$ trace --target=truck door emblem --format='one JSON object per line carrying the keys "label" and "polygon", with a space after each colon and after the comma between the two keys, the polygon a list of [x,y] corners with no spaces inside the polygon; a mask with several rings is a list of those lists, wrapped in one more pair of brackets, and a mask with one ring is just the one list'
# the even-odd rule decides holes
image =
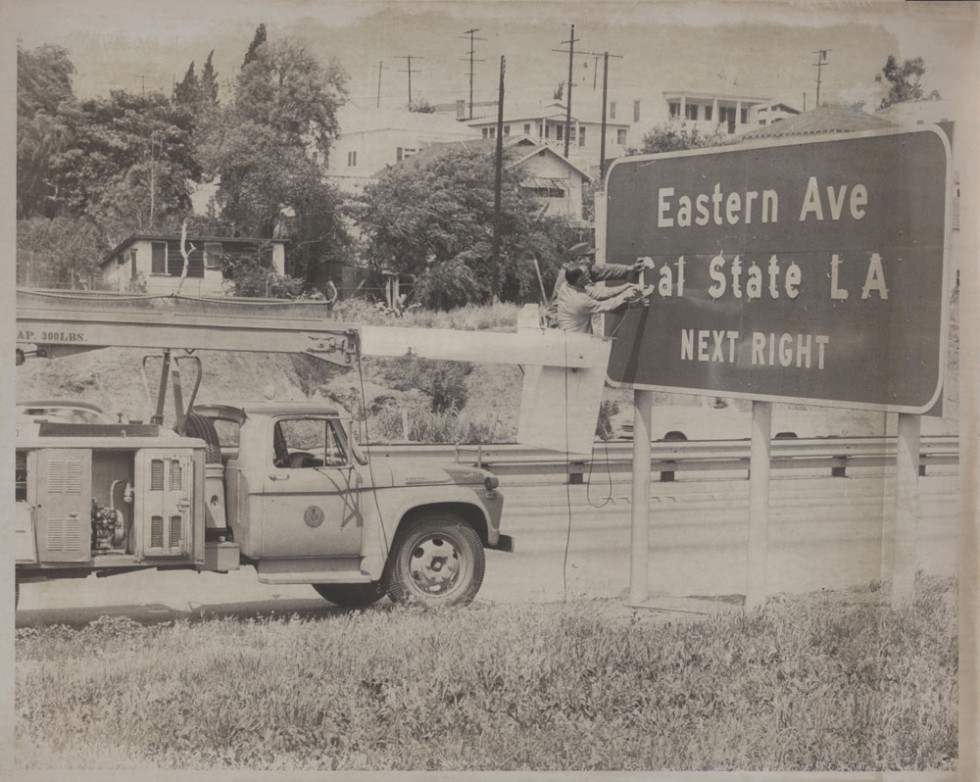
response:
{"label": "truck door emblem", "polygon": [[324,521],[324,511],[318,506],[309,506],[304,512],[304,521],[309,528],[318,528]]}

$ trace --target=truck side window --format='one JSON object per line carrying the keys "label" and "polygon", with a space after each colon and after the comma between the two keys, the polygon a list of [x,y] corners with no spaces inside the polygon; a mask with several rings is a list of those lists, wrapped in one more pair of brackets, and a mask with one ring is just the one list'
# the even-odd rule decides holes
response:
{"label": "truck side window", "polygon": [[344,441],[337,431],[338,422],[330,419],[318,418],[297,418],[280,420],[274,426],[274,466],[281,468],[298,468],[333,467],[346,465],[348,460]]}

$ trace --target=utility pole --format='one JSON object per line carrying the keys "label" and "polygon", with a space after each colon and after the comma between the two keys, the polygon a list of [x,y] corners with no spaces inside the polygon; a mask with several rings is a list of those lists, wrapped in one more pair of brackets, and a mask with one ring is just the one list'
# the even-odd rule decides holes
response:
{"label": "utility pole", "polygon": [[[408,56],[401,56],[396,59],[407,59],[408,89],[408,107],[410,111],[413,105],[412,100],[412,59],[423,59],[422,57]],[[400,72],[406,72],[405,70]]]}
{"label": "utility pole", "polygon": [[377,95],[376,108],[380,108],[381,81],[382,77],[383,64],[383,60],[379,61],[378,70],[378,78]]}
{"label": "utility pole", "polygon": [[475,49],[473,44],[477,40],[485,41],[488,39],[475,37],[475,33],[481,31],[478,27],[466,31],[463,37],[468,36],[470,41],[470,48],[468,52],[469,62],[469,104],[468,119],[473,120],[473,96],[474,74],[474,62],[481,62],[484,60],[474,60]]}
{"label": "utility pole", "polygon": [[[592,52],[579,52],[581,54],[598,58],[602,58],[603,64],[603,81],[602,104],[601,128],[600,137],[600,181],[604,178],[605,154],[607,122],[608,88],[608,66],[610,58],[622,59],[623,55],[612,54],[607,51],[602,53]],[[566,147],[566,158],[567,156],[567,145]]]}
{"label": "utility pole", "polygon": [[817,62],[812,65],[817,68],[816,106],[816,108],[820,108],[820,95],[822,71],[822,67],[829,64],[827,56],[830,49],[823,49],[812,52],[817,55]]}
{"label": "utility pole", "polygon": [[501,211],[502,167],[503,144],[504,88],[505,66],[505,56],[500,57],[500,68],[498,102],[498,111],[496,135],[495,165],[494,206],[494,225],[493,229],[491,295],[493,300],[497,298],[498,293],[500,262],[500,248],[501,240],[500,233]]}
{"label": "utility pole", "polygon": [[[569,58],[567,88],[567,95],[566,118],[564,130],[564,157],[568,159],[570,138],[569,137],[571,125],[571,115],[573,80],[574,42],[576,42],[574,25],[571,25],[571,30],[570,39],[561,43],[570,45],[567,51]],[[554,51],[566,54],[566,50],[558,50]]]}

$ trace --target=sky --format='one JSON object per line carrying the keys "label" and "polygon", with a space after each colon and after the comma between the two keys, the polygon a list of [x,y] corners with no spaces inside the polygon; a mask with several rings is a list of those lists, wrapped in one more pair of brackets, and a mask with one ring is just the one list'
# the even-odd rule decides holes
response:
{"label": "sky", "polygon": [[[113,89],[169,91],[194,60],[199,70],[212,48],[220,83],[229,86],[259,23],[266,23],[270,39],[294,36],[324,60],[334,58],[349,74],[350,101],[368,109],[380,100],[385,107],[407,103],[407,56],[412,56],[412,99],[440,103],[468,97],[468,30],[476,27],[474,100],[489,100],[496,94],[501,56],[505,57],[508,101],[522,103],[549,99],[558,83],[567,79],[568,57],[563,53],[574,23],[577,51],[622,55],[610,60],[610,96],[622,100],[656,97],[665,90],[707,91],[772,98],[802,108],[805,99],[812,109],[816,87],[815,50],[829,49],[828,64],[822,71],[821,100],[878,103],[883,90],[873,79],[890,53],[901,59],[923,55],[928,70],[923,84],[953,101],[973,79],[963,79],[963,55],[973,44],[977,3],[908,3],[895,0],[802,3],[791,0],[727,2],[657,0],[553,3],[539,0],[371,2],[320,0],[161,2],[105,0],[0,0],[22,47],[51,43],[67,47],[76,67],[75,90],[84,99]],[[580,100],[599,98],[602,83],[595,56],[576,56],[574,82]]]}

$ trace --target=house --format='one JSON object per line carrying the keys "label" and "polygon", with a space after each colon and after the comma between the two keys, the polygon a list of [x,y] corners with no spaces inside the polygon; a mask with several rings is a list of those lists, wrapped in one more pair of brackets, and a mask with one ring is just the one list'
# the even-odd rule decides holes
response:
{"label": "house", "polygon": [[758,112],[771,104],[771,98],[763,97],[723,94],[709,92],[664,91],[663,97],[667,107],[667,120],[681,121],[705,134],[712,134],[716,132],[726,135],[738,135],[758,125]]}
{"label": "house", "polygon": [[[541,207],[540,215],[565,217],[574,225],[583,227],[587,225],[583,219],[583,186],[590,179],[587,173],[570,160],[566,160],[553,146],[542,144],[531,138],[522,135],[506,138],[503,143],[505,167],[519,169],[522,189],[534,198]],[[495,152],[496,140],[484,139],[433,144],[413,157],[405,165],[421,165],[448,150],[458,148],[471,151],[482,151],[489,156]]]}
{"label": "house", "polygon": [[341,129],[340,136],[333,144],[326,167],[326,176],[345,191],[356,194],[388,165],[394,165],[433,144],[479,138],[479,133],[445,114],[412,112],[400,109],[363,110],[345,106],[338,119]]}
{"label": "house", "polygon": [[184,265],[180,235],[144,234],[132,234],[104,256],[100,265],[103,283],[106,288],[122,291],[137,291],[155,294],[168,294],[174,292],[179,284],[181,293],[191,295],[220,295],[227,291],[222,264],[228,257],[260,255],[278,275],[285,274],[285,241],[275,239],[187,236],[188,256],[188,267],[185,281],[180,285]]}
{"label": "house", "polygon": [[[565,105],[558,101],[541,104],[510,107],[505,103],[502,131],[505,138],[516,137],[525,137],[538,144],[564,154],[567,111]],[[602,126],[601,110],[594,112],[588,105],[582,110],[576,110],[573,97],[573,111],[569,122],[568,160],[579,169],[590,174],[599,170]],[[628,137],[629,122],[610,120],[607,111],[605,153],[607,159],[621,156],[625,153]],[[495,139],[497,126],[497,110],[495,105],[482,116],[476,116],[465,123],[478,131],[483,139]]]}
{"label": "house", "polygon": [[755,110],[755,116],[758,125],[767,125],[782,121],[800,114],[800,110],[785,103],[775,102],[764,106],[758,106]]}

